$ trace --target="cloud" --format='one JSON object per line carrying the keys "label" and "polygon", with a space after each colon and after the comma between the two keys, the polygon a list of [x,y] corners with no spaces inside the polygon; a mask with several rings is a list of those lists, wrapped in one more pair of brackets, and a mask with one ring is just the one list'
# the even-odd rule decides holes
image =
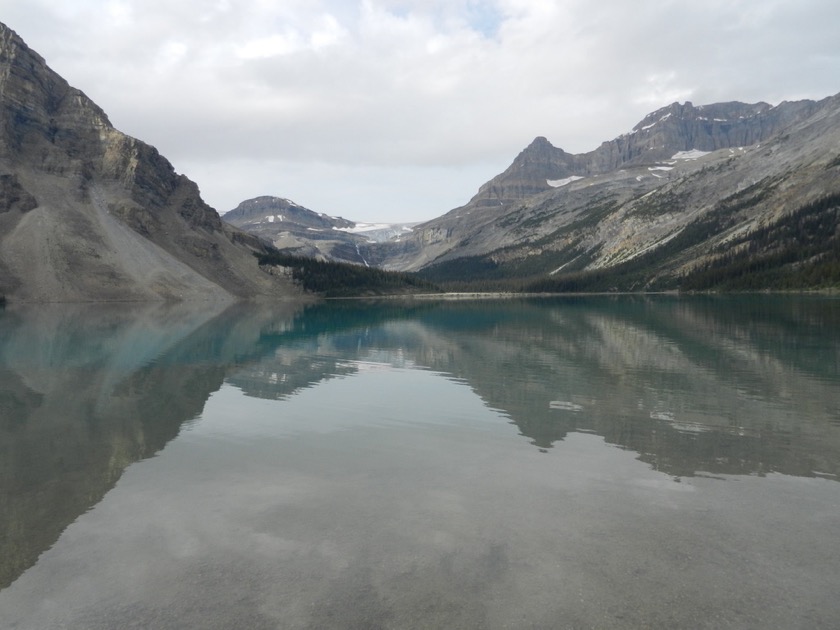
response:
{"label": "cloud", "polygon": [[[666,0],[584,2],[580,0],[285,0],[203,0],[66,0],[62,2],[0,0],[0,15],[63,76],[103,107],[117,127],[154,145],[182,171],[198,182],[208,202],[223,211],[256,194],[283,195],[311,208],[359,220],[431,218],[467,201],[480,184],[499,172],[538,134],[572,152],[586,151],[634,126],[647,112],[679,99],[705,103],[723,100],[770,101],[824,97],[837,91],[840,51],[835,25],[840,23],[840,5],[830,0],[688,3]],[[300,189],[308,198],[295,198],[290,188]],[[478,169],[487,169],[477,183],[474,176]],[[295,173],[294,181],[276,174]]]}

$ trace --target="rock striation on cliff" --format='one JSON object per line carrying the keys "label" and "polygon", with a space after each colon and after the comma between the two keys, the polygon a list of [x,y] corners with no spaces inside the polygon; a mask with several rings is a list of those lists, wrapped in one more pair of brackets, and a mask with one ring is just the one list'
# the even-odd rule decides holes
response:
{"label": "rock striation on cliff", "polygon": [[266,249],[260,240],[221,221],[218,213],[201,199],[197,185],[181,174],[153,147],[116,130],[100,107],[49,68],[42,57],[30,49],[14,31],[0,23],[0,295],[11,301],[35,302],[241,299],[259,297],[288,297],[300,294],[287,278],[260,271],[253,253]]}
{"label": "rock striation on cliff", "polygon": [[794,102],[784,102],[775,107],[765,103],[749,104],[734,102],[695,106],[691,102],[675,103],[650,113],[629,132],[602,144],[595,150],[580,154],[570,154],[551,144],[545,137],[538,137],[516,157],[509,168],[480,187],[478,193],[470,200],[469,205],[479,207],[507,206],[530,196],[551,190],[571,180],[603,174],[625,167],[653,165],[669,159],[678,152],[693,151],[710,152],[725,148],[745,147],[766,141],[784,129],[811,116],[820,107],[815,101],[805,100]]}

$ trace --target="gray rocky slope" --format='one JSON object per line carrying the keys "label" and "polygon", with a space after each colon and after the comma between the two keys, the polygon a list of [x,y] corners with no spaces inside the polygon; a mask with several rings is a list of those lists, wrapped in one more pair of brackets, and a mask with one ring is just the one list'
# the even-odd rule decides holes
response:
{"label": "gray rocky slope", "polygon": [[[629,133],[604,143],[592,152],[574,155],[553,146],[544,138],[536,138],[503,173],[488,181],[468,203],[416,228],[409,237],[365,252],[368,259],[384,267],[398,270],[443,269],[441,277],[470,280],[470,270],[507,267],[506,275],[530,276],[580,270],[606,269],[656,251],[680,237],[683,249],[671,252],[652,270],[651,281],[667,276],[675,278],[730,252],[733,247],[749,247],[749,234],[775,223],[797,209],[840,192],[840,95],[818,101],[785,102],[778,105],[730,103],[701,106],[675,103],[650,114]],[[689,237],[703,221],[710,224],[702,235]]]}
{"label": "gray rocky slope", "polygon": [[258,239],[222,222],[216,211],[204,203],[194,182],[175,172],[171,164],[152,147],[114,129],[104,112],[80,91],[72,87],[56,73],[9,28],[0,23],[0,295],[11,301],[231,300],[240,298],[297,296],[299,292],[285,276],[269,274],[259,269],[253,253],[265,249]]}

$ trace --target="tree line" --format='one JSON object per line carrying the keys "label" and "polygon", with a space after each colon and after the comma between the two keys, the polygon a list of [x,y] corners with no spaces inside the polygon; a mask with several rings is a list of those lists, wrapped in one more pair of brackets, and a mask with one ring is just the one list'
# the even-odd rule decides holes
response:
{"label": "tree line", "polygon": [[259,264],[286,268],[294,281],[300,284],[305,290],[328,297],[350,297],[441,292],[439,287],[411,273],[387,271],[377,268],[338,262],[321,260],[288,254],[275,250],[266,253],[256,254]]}

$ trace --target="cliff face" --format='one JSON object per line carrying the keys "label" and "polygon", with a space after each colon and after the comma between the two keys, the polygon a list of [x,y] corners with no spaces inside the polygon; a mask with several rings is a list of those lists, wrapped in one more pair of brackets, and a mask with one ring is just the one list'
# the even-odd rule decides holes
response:
{"label": "cliff face", "polygon": [[586,155],[586,174],[603,173],[629,164],[635,165],[670,159],[677,152],[695,150],[709,152],[727,148],[746,147],[767,141],[784,129],[805,119],[816,111],[818,103],[808,100],[794,102],[784,102],[775,107],[763,102],[752,104],[733,102],[696,106],[689,102],[672,104],[648,115],[627,134],[603,144],[596,150]]}
{"label": "cliff face", "polygon": [[175,172],[171,164],[152,147],[114,129],[103,110],[59,76],[9,28],[0,23],[0,295],[19,301],[85,301],[249,298],[259,296],[285,297],[299,294],[285,279],[260,271],[252,252],[264,250],[260,240],[223,223],[214,209],[204,203],[194,182]]}
{"label": "cliff face", "polygon": [[469,206],[494,208],[506,206],[516,201],[548,190],[550,186],[547,182],[566,178],[582,170],[582,160],[555,147],[545,137],[538,137],[516,157],[509,168],[480,187],[479,192],[470,200]]}
{"label": "cliff face", "polygon": [[564,185],[565,180],[604,174],[624,167],[654,165],[670,158],[678,152],[694,150],[708,152],[729,148],[750,146],[767,140],[786,128],[810,116],[818,107],[817,102],[807,101],[786,102],[774,107],[766,103],[748,104],[733,102],[694,107],[692,103],[674,103],[649,114],[628,133],[603,143],[593,151],[581,154],[570,154],[554,146],[545,137],[538,137],[516,157],[509,168],[482,186],[468,204],[474,208],[508,206],[525,198]]}

